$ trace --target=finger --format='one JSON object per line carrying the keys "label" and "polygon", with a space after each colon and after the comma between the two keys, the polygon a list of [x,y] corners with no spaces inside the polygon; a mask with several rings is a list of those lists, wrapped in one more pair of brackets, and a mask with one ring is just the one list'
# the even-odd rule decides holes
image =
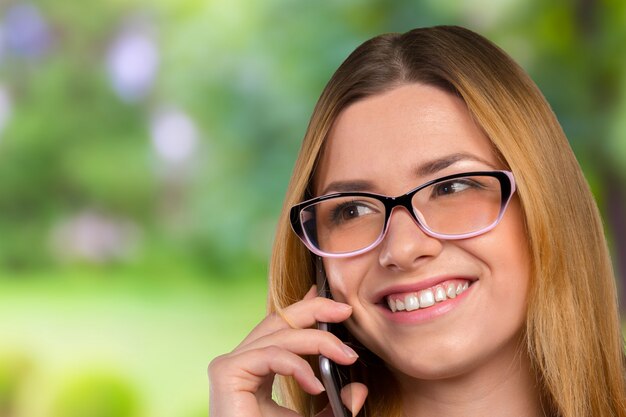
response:
{"label": "finger", "polygon": [[238,348],[236,352],[243,352],[256,349],[261,349],[265,347],[274,346],[284,349],[299,355],[323,355],[336,362],[343,365],[348,365],[354,363],[359,355],[352,349],[341,341],[338,337],[331,333],[315,329],[304,329],[300,330],[284,329],[260,338]]}
{"label": "finger", "polygon": [[315,375],[309,363],[301,357],[287,350],[274,346],[269,346],[264,348],[241,353],[234,358],[248,375],[241,380],[245,382],[240,386],[240,390],[256,393],[261,386],[264,379],[275,374],[293,377],[305,392],[316,396],[325,390],[322,383]]}
{"label": "finger", "polygon": [[[252,416],[295,417],[299,414],[277,405],[272,399],[272,385],[276,374],[293,377],[304,391],[312,395],[317,395],[325,389],[316,377],[310,365],[302,358],[294,354],[273,346],[267,348],[236,354],[230,354],[219,356],[212,361],[208,368],[211,416]],[[260,407],[264,412],[259,412]]]}
{"label": "finger", "polygon": [[[362,408],[368,395],[368,389],[363,383],[352,383],[345,386],[340,393],[342,402],[350,412],[351,416],[356,416]],[[315,417],[335,417],[329,402],[319,413]]]}
{"label": "finger", "polygon": [[[262,416],[277,417],[302,417],[302,415],[286,407],[281,406],[272,400],[272,401],[262,403],[258,406],[260,407]],[[247,414],[240,414],[245,416]]]}
{"label": "finger", "polygon": [[[340,393],[342,401],[345,407],[347,407],[352,417],[357,416],[364,404],[368,394],[368,389],[363,383],[352,383],[345,386]],[[314,417],[336,417],[333,413],[330,403],[329,403]]]}
{"label": "finger", "polygon": [[[285,308],[282,313],[287,316],[292,324],[300,328],[308,328],[317,324],[317,322],[324,322],[337,323],[346,320],[352,313],[352,306],[322,297],[315,297],[308,299],[304,299]],[[280,320],[280,328],[290,327]]]}
{"label": "finger", "polygon": [[352,383],[345,386],[341,391],[341,397],[343,404],[352,412],[352,416],[356,416],[359,412],[363,406],[367,397],[368,393],[368,389],[364,384],[360,383]]}
{"label": "finger", "polygon": [[[292,328],[308,328],[313,326],[318,322],[324,322],[337,323],[346,320],[352,313],[352,307],[347,304],[341,303],[328,299],[320,297],[316,297],[308,299],[304,299],[293,304],[283,309],[280,315],[276,313],[271,314],[255,327],[242,342],[240,346],[245,345],[256,339],[283,329]],[[286,316],[290,324],[280,316]]]}

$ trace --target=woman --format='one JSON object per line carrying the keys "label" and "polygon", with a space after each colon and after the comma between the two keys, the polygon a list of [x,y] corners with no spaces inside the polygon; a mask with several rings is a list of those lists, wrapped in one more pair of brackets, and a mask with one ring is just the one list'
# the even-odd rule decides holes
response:
{"label": "woman", "polygon": [[[212,416],[332,416],[314,372],[317,354],[351,367],[355,382],[343,391],[344,402],[353,411],[369,416],[626,416],[625,366],[613,275],[599,215],[588,186],[556,118],[533,82],[505,53],[479,35],[460,27],[436,27],[374,37],[355,50],[331,78],[315,109],[297,161],[278,228],[270,270],[269,314],[233,352],[215,359],[209,367]],[[314,266],[320,255],[334,301],[316,296]],[[342,323],[341,337],[312,328],[316,322]],[[274,375],[289,376],[281,381],[279,406],[271,399]]]}

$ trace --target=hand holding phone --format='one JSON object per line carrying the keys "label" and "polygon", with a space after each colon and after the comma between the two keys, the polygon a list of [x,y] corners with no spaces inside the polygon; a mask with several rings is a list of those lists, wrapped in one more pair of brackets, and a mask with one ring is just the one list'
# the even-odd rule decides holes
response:
{"label": "hand holding phone", "polygon": [[[310,327],[321,321],[327,322],[331,330],[334,323],[343,322],[352,314],[352,310],[337,302],[319,296],[313,286],[302,299],[266,316],[233,351],[214,358],[208,366],[210,407],[209,415],[213,417],[239,417],[244,416],[271,417],[285,413],[284,407],[272,393],[276,376],[291,376],[303,391],[314,397],[326,391],[332,404],[321,413],[319,417],[346,417],[352,414],[342,406],[340,396],[342,385],[338,376],[332,376],[337,363],[346,365],[354,363],[356,358],[352,352],[346,350],[341,340],[322,331],[311,331]],[[355,383],[348,387],[351,396],[346,403],[352,409],[357,410],[361,408],[367,396],[367,389],[363,384]],[[322,361],[323,384],[309,362],[303,358],[322,354],[336,363]],[[327,288],[322,281],[320,288]]]}

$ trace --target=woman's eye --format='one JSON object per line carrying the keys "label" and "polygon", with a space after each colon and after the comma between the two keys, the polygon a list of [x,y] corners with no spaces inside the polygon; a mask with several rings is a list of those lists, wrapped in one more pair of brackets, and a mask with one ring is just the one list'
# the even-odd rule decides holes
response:
{"label": "woman's eye", "polygon": [[356,203],[343,203],[334,208],[332,212],[332,218],[334,223],[344,223],[375,212],[373,208],[368,205]]}
{"label": "woman's eye", "polygon": [[433,191],[433,196],[441,196],[450,195],[462,192],[472,188],[475,189],[481,188],[480,184],[475,181],[468,179],[457,179],[449,181],[443,182],[435,185]]}

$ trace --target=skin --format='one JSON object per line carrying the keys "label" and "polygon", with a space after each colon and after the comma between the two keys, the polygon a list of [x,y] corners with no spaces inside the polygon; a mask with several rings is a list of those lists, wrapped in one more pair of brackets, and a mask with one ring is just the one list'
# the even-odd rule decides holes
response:
{"label": "skin", "polygon": [[[393,211],[387,233],[381,244],[365,254],[347,258],[325,258],[324,263],[334,299],[353,306],[353,313],[345,324],[362,343],[386,362],[399,383],[407,416],[437,415],[442,416],[523,416],[540,415],[539,398],[528,360],[520,343],[524,326],[529,278],[529,258],[519,201],[514,197],[497,227],[486,234],[464,240],[439,240],[424,234],[403,207]],[[493,150],[490,141],[472,119],[465,105],[459,98],[432,86],[409,84],[355,103],[342,112],[334,124],[315,178],[316,195],[345,190],[355,185],[354,191],[366,191],[393,196],[400,195],[425,182],[445,175],[468,171],[504,169]],[[410,324],[393,322],[382,313],[376,293],[395,285],[418,285],[421,281],[441,276],[469,277],[474,281],[465,297],[445,314]],[[465,157],[433,172],[424,172],[425,165],[460,154]]]}

